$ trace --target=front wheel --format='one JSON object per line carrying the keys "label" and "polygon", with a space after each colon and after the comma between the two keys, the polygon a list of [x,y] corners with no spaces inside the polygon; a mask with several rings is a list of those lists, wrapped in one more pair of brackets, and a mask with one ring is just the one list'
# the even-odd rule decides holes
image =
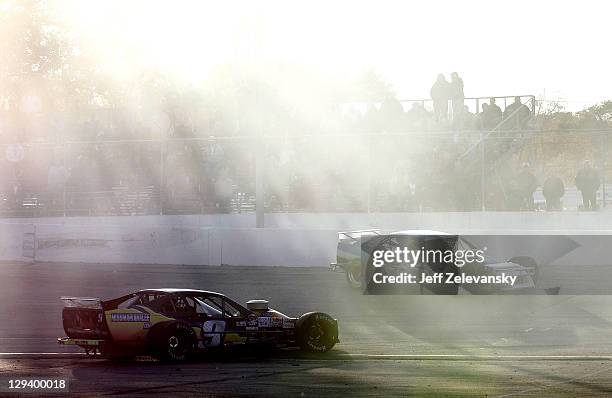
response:
{"label": "front wheel", "polygon": [[532,257],[524,256],[518,256],[510,259],[509,262],[513,263],[518,264],[526,268],[530,271],[533,282],[536,284],[538,280],[539,276],[539,269],[536,261]]}
{"label": "front wheel", "polygon": [[321,313],[310,313],[302,315],[296,324],[298,343],[301,349],[308,352],[321,353],[329,351],[338,341],[338,332],[337,321],[327,314]]}

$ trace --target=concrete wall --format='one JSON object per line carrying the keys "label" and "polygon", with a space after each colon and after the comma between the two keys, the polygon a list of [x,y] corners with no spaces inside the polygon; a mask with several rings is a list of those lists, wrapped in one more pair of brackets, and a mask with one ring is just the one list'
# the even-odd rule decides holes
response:
{"label": "concrete wall", "polygon": [[[324,266],[335,259],[337,232],[343,230],[377,228],[384,230],[431,229],[454,233],[498,234],[527,233],[602,234],[612,230],[612,212],[514,213],[476,213],[463,213],[279,214],[267,214],[265,229],[254,229],[254,215],[139,216],[131,217],[95,217],[8,219],[0,221],[0,261],[30,261],[35,256],[35,261],[102,263],[205,264],[301,266]],[[612,250],[610,246],[602,245],[597,250]]]}

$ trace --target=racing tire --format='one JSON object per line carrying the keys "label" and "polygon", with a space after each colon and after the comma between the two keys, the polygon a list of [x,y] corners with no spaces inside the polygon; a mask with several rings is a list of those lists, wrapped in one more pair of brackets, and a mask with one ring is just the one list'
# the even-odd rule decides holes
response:
{"label": "racing tire", "polygon": [[325,313],[313,312],[302,315],[296,323],[296,331],[297,343],[303,351],[314,353],[323,353],[331,350],[338,341],[338,332],[337,321]]}
{"label": "racing tire", "polygon": [[532,270],[532,278],[535,286],[539,277],[539,268],[536,261],[532,257],[526,256],[518,256],[510,259],[509,262],[517,264],[529,269]]}
{"label": "racing tire", "polygon": [[169,322],[171,323],[160,324],[149,332],[149,342],[151,346],[151,351],[153,356],[163,362],[183,362],[191,358],[195,350],[197,340],[193,329],[184,323],[176,322]]}
{"label": "racing tire", "polygon": [[362,274],[361,267],[357,268],[353,267],[345,270],[345,274],[347,282],[350,287],[354,289],[362,289],[363,285],[363,279]]}

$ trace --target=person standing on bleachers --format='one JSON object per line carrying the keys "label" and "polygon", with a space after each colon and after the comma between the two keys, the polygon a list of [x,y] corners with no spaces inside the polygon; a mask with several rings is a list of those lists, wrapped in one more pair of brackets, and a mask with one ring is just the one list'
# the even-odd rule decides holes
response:
{"label": "person standing on bleachers", "polygon": [[542,193],[546,201],[546,207],[547,211],[561,210],[561,199],[565,192],[565,188],[563,182],[559,177],[555,176],[551,176],[546,179],[543,185],[543,189]]}
{"label": "person standing on bleachers", "polygon": [[520,97],[516,96],[513,103],[507,106],[503,113],[504,122],[504,126],[506,129],[517,130],[525,130],[529,121],[531,117],[531,113],[530,109],[526,105],[522,104]]}
{"label": "person standing on bleachers", "polygon": [[437,123],[445,122],[448,117],[448,103],[450,99],[450,85],[443,74],[439,74],[436,81],[432,87],[430,91],[431,97],[433,101],[435,118]]}
{"label": "person standing on bleachers", "polygon": [[502,112],[499,106],[495,102],[495,98],[491,97],[489,104],[483,103],[482,106],[482,111],[480,115],[481,123],[482,128],[486,130],[492,130],[501,122],[502,118]]}
{"label": "person standing on bleachers", "polygon": [[452,105],[452,109],[453,119],[460,115],[464,110],[464,101],[465,97],[464,92],[464,85],[463,81],[459,76],[457,72],[453,72],[451,75],[450,90],[450,94]]}
{"label": "person standing on bleachers", "polygon": [[503,113],[501,109],[496,103],[495,97],[491,97],[490,99],[490,103],[488,108],[489,114],[489,123],[492,125],[491,128],[495,127],[501,122]]}
{"label": "person standing on bleachers", "polygon": [[538,186],[537,178],[534,175],[530,170],[530,166],[529,163],[523,163],[523,164],[516,178],[516,182],[517,192],[519,194],[521,203],[521,207],[526,210],[534,210],[534,198],[533,196]]}
{"label": "person standing on bleachers", "polygon": [[575,179],[576,187],[581,191],[583,199],[583,210],[597,210],[596,197],[596,193],[600,185],[600,177],[598,172],[593,168],[591,163],[589,160],[585,160],[582,167],[578,172]]}

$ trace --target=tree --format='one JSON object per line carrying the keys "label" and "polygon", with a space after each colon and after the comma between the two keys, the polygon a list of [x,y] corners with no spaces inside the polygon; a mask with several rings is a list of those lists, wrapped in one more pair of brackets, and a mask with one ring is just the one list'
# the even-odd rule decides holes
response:
{"label": "tree", "polygon": [[9,139],[26,139],[52,131],[54,123],[63,125],[76,114],[81,114],[84,106],[95,106],[95,100],[101,95],[97,91],[96,67],[83,53],[77,44],[72,33],[61,19],[51,11],[49,3],[42,0],[5,0],[0,17],[0,35],[3,39],[0,43],[0,102],[3,113],[5,136],[8,132]]}

